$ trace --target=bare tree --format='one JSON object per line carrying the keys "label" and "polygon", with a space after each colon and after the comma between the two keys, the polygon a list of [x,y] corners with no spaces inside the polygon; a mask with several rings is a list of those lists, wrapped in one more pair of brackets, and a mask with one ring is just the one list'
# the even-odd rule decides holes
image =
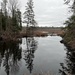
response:
{"label": "bare tree", "polygon": [[[14,32],[18,32],[19,31],[19,27],[22,27],[20,26],[18,25],[22,23],[20,22],[19,23],[19,18],[20,16],[20,21],[21,21],[21,13],[19,9],[19,1],[17,0],[9,0],[8,7],[9,11],[10,11],[12,19],[12,31]],[[19,11],[18,12],[18,10],[19,10]]]}
{"label": "bare tree", "polygon": [[7,0],[2,0],[1,4],[2,8],[3,11],[5,16],[7,15]]}
{"label": "bare tree", "polygon": [[8,8],[12,14],[13,17],[13,12],[14,14],[17,9],[18,9],[19,5],[18,0],[9,0],[8,3]]}

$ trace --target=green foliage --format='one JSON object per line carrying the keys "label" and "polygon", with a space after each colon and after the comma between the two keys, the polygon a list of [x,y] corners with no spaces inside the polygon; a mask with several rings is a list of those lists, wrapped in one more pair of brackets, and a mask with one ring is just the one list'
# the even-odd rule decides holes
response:
{"label": "green foliage", "polygon": [[12,18],[12,30],[13,32],[17,32],[18,30],[18,25],[16,17],[17,16],[13,17]]}
{"label": "green foliage", "polygon": [[6,21],[5,23],[6,18],[2,12],[2,9],[0,12],[0,24],[1,30],[4,30],[5,32],[6,28]]}
{"label": "green foliage", "polygon": [[66,32],[65,36],[68,40],[69,37],[69,40],[73,40],[75,37],[75,16],[73,15],[65,22],[66,26]]}
{"label": "green foliage", "polygon": [[24,23],[26,23],[28,28],[29,27],[31,26],[32,28],[32,26],[35,27],[37,23],[36,22],[34,18],[35,14],[34,16],[33,5],[33,1],[32,0],[28,0],[25,12],[24,13]]}
{"label": "green foliage", "polygon": [[21,30],[22,30],[22,21],[21,16],[21,12],[18,8],[16,14],[18,25],[18,29]]}
{"label": "green foliage", "polygon": [[[72,16],[64,23],[66,26],[66,30],[65,28],[66,31],[65,36],[66,40],[70,40],[69,41],[74,39],[75,37],[75,0],[73,0],[73,3],[71,7],[73,7],[70,9],[74,10],[71,12],[73,12]],[[67,5],[68,4],[69,4],[71,0],[65,0]]]}
{"label": "green foliage", "polygon": [[68,29],[71,30],[74,28],[75,28],[75,16],[70,16],[72,17],[68,19],[65,23],[66,24]]}
{"label": "green foliage", "polygon": [[35,17],[33,7],[33,0],[28,0],[25,12],[24,13],[24,23],[26,24],[27,28],[26,29],[26,33],[28,36],[32,36],[34,34],[34,30],[37,24],[34,18]]}
{"label": "green foliage", "polygon": [[[2,2],[1,2],[1,6],[0,6],[1,8],[0,8],[0,33],[8,32],[7,33],[16,33],[22,30],[22,19],[21,19],[21,11],[19,9],[17,9],[17,7],[15,8],[15,6],[17,6],[17,3],[15,3],[16,1],[14,2],[14,0],[12,0],[13,1],[13,3],[10,3],[10,6],[12,6],[12,9],[10,10],[9,8],[7,8],[7,5],[8,5],[8,0],[2,0]],[[9,11],[7,12],[7,9],[9,9]],[[9,15],[9,12],[11,13],[11,15]],[[13,5],[16,4],[16,5]],[[14,3],[14,4],[13,3]],[[14,8],[13,7],[14,7]]]}

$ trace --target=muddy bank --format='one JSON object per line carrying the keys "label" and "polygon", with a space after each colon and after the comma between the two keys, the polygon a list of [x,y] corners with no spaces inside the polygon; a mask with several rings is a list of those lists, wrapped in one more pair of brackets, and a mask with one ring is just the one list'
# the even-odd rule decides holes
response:
{"label": "muddy bank", "polygon": [[19,38],[20,37],[30,37],[28,36],[40,37],[48,36],[48,32],[36,31],[38,32],[34,32],[30,34],[31,33],[27,34],[25,33],[27,32],[20,32]]}

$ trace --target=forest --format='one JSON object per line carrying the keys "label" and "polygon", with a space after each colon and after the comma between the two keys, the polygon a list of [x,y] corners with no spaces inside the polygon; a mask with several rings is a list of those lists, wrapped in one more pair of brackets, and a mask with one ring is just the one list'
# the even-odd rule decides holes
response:
{"label": "forest", "polygon": [[[72,3],[71,7],[70,5],[70,10],[72,13],[72,15],[67,19],[69,20],[66,20],[64,24],[65,24],[65,30],[64,28],[65,34],[64,32],[63,37],[64,43],[65,43],[70,47],[73,49],[75,49],[75,0],[73,0]],[[65,4],[69,5],[71,1],[72,0],[65,0]]]}
{"label": "forest", "polygon": [[[69,7],[69,8],[72,14],[63,24],[66,26],[59,27],[53,26],[49,27],[49,26],[42,27],[42,26],[40,27],[38,22],[36,21],[35,16],[36,15],[34,12],[34,4],[35,0],[27,0],[27,2],[25,6],[24,12],[20,9],[19,0],[1,0],[0,5],[0,75],[75,75],[75,0],[64,0],[64,5],[70,6]],[[52,1],[58,4],[60,2],[58,1],[62,2],[62,0],[51,0],[52,3]],[[50,15],[54,14],[52,13],[47,16],[45,15],[42,17],[47,17]],[[43,1],[51,1],[49,0],[40,0]],[[50,12],[52,10],[47,10],[48,13],[48,11]],[[59,7],[55,7],[58,9],[59,10]],[[41,14],[42,10],[41,11],[41,12],[37,9]],[[58,17],[60,18],[60,14]],[[40,1],[38,0],[39,2],[40,5]],[[55,4],[50,3],[53,5]],[[42,16],[38,14],[40,13],[37,14],[40,16]],[[57,13],[59,14],[61,12]],[[24,24],[25,26],[25,27],[23,26]],[[48,3],[50,2],[45,2]],[[51,8],[54,9],[56,8]],[[51,20],[47,21],[48,22]],[[53,16],[52,17],[53,19]]]}
{"label": "forest", "polygon": [[18,0],[2,0],[0,8],[0,38],[7,39],[8,37],[8,39],[13,37],[14,39],[15,35],[17,35],[22,29],[22,18],[20,8],[19,10]]}
{"label": "forest", "polygon": [[[34,1],[30,0],[29,1],[26,6],[26,9],[23,15],[24,15],[24,21],[22,21],[22,13],[20,9],[19,8],[20,4],[19,6],[19,1],[17,0],[3,0],[1,1],[0,10],[0,39],[3,39],[1,38],[5,39],[10,38],[11,40],[12,36],[14,39],[14,37],[18,37],[17,34],[18,36],[22,29],[22,23],[25,23],[27,27],[25,28],[27,28],[25,32],[25,36],[27,31],[28,33],[30,30],[30,29],[34,30],[35,29],[36,31],[35,27],[37,26],[37,22],[35,21],[35,17],[33,7],[33,2]],[[69,17],[67,21],[65,21],[64,25],[65,23],[65,28],[64,29],[65,33],[61,34],[65,37],[64,38],[65,43],[66,41],[75,40],[75,21],[74,23],[75,19],[75,0],[72,1],[72,4],[70,7],[70,8],[73,14],[72,15],[70,18]],[[65,0],[65,4],[67,4],[68,5],[71,1],[72,0]]]}

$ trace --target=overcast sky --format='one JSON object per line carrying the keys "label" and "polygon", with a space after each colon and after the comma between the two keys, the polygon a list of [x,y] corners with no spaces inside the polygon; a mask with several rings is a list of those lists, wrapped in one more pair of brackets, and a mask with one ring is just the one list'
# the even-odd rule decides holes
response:
{"label": "overcast sky", "polygon": [[[68,13],[69,9],[67,4],[66,6],[64,3],[64,0],[33,0],[34,4],[34,6],[35,18],[38,23],[39,26],[63,26],[63,23],[66,21],[64,20],[68,20],[67,19],[70,15],[69,11]],[[27,0],[23,0],[19,1],[21,2],[21,10],[24,12],[25,11],[25,7],[27,2]]]}
{"label": "overcast sky", "polygon": [[[71,10],[67,7],[69,6],[64,4],[64,0],[33,0],[34,4],[34,6],[35,18],[39,26],[59,26],[57,27],[62,26],[64,25],[62,24],[66,21],[64,20],[68,20],[67,19],[70,15],[71,14],[67,11]],[[20,8],[23,14],[24,10],[25,12],[25,8],[27,1],[28,0],[20,0]]]}

